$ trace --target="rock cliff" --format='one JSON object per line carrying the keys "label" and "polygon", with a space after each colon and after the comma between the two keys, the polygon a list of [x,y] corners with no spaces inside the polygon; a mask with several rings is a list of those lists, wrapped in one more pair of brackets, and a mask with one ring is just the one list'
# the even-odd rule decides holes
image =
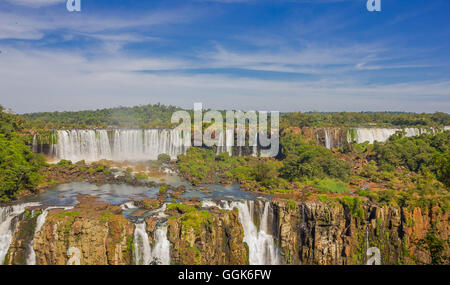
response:
{"label": "rock cliff", "polygon": [[[330,202],[311,201],[300,203],[294,203],[283,200],[273,200],[275,236],[282,253],[282,258],[286,264],[318,264],[322,265],[331,264],[365,264],[367,260],[366,252],[369,247],[376,247],[380,250],[381,264],[428,264],[432,261],[429,253],[417,245],[417,241],[424,238],[432,227],[442,241],[448,240],[449,227],[448,220],[448,214],[435,207],[425,211],[420,208],[410,208],[383,206],[367,203],[358,203],[356,198],[349,197],[339,202]],[[448,256],[448,247],[446,251]]]}
{"label": "rock cliff", "polygon": [[36,235],[34,241],[34,247],[36,254],[36,263],[39,265],[45,265],[50,264],[54,265],[75,264],[106,265],[113,265],[130,264],[132,259],[132,245],[134,225],[121,214],[121,208],[117,206],[113,206],[107,203],[101,202],[90,196],[78,197],[80,203],[74,209],[68,210],[55,209],[50,211],[46,220],[40,231]]}
{"label": "rock cliff", "polygon": [[224,210],[216,208],[212,208],[208,210],[199,210],[193,206],[181,204],[170,204],[168,208],[168,213],[172,215],[168,220],[168,238],[171,243],[171,256],[172,264],[204,264],[209,265],[232,264],[248,264],[248,249],[243,241],[244,235],[243,228],[239,220],[239,215],[237,210]]}

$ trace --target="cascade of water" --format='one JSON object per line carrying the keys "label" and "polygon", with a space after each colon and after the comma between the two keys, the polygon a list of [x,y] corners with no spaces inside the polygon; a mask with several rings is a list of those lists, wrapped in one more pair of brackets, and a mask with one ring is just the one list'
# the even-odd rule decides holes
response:
{"label": "cascade of water", "polygon": [[37,153],[38,151],[37,136],[36,134],[33,135],[32,146],[32,152]]}
{"label": "cascade of water", "polygon": [[[221,132],[218,132],[217,142],[216,151],[216,155],[220,154],[220,153],[224,152],[224,147],[225,149],[224,143],[224,139],[223,132],[219,131]],[[217,136],[217,133],[216,134]]]}
{"label": "cascade of water", "polygon": [[328,129],[326,129],[324,130],[325,134],[325,146],[327,149],[331,149],[330,133],[330,130]]}
{"label": "cascade of water", "polygon": [[134,234],[135,254],[135,264],[140,265],[149,265],[153,263],[164,265],[170,265],[170,243],[167,238],[167,225],[158,225],[155,231],[154,236],[154,246],[152,247],[149,242],[148,235],[146,231],[146,224],[147,223],[143,222],[136,225]]}
{"label": "cascade of water", "polygon": [[154,235],[154,245],[151,252],[152,260],[154,259],[158,261],[158,264],[165,265],[169,265],[170,263],[170,243],[167,237],[167,227],[166,225],[162,225],[156,228]]}
{"label": "cascade of water", "polygon": [[228,153],[231,157],[233,153],[234,135],[234,134],[233,130],[228,130],[228,128],[225,132],[225,138],[224,136],[224,132],[222,131],[218,132],[217,142],[217,146],[216,155],[217,155],[224,152],[228,152]]}
{"label": "cascade of water", "polygon": [[258,142],[258,133],[255,133],[255,135],[253,141],[252,156],[256,157],[257,155],[258,157],[258,148],[257,150]]}
{"label": "cascade of water", "polygon": [[[390,136],[394,135],[396,132],[404,130],[405,136],[408,137],[417,136],[427,131],[427,129],[411,128],[400,129],[396,128],[355,128],[356,132],[356,138],[355,143],[362,143],[368,141],[371,145],[375,141],[380,142],[384,142],[388,140]],[[351,142],[351,137],[347,137],[348,141]]]}
{"label": "cascade of water", "polygon": [[232,150],[232,148],[234,144],[234,131],[232,130],[227,129],[226,132],[226,150],[229,154],[231,156],[233,155]]}
{"label": "cascade of water", "polygon": [[[102,130],[60,130],[56,131],[57,139],[57,143],[51,146],[57,158],[75,161],[83,160],[90,161],[97,161],[103,159],[116,160],[120,161],[127,160],[156,160],[159,154],[166,153],[173,159],[180,154],[185,153],[185,148],[182,144],[183,140],[181,131],[176,129],[172,130],[160,130],[154,129],[144,130],[140,130],[114,130],[110,131]],[[108,132],[112,133],[109,136]]]}
{"label": "cascade of water", "polygon": [[254,201],[247,201],[247,203],[239,203],[237,206],[239,210],[240,219],[244,229],[244,241],[249,245],[249,260],[251,265],[260,265],[279,264],[280,262],[279,258],[280,254],[278,249],[275,244],[273,236],[268,233],[268,213],[270,205],[270,202],[265,202],[263,211],[260,217],[260,221],[261,225],[259,231],[257,229],[252,219],[254,210]]}
{"label": "cascade of water", "polygon": [[2,264],[9,249],[14,234],[16,230],[18,220],[16,218],[24,212],[26,207],[31,207],[41,205],[38,203],[27,203],[23,204],[3,207],[0,207],[0,264]]}
{"label": "cascade of water", "polygon": [[151,249],[149,241],[147,232],[146,231],[146,224],[147,223],[143,222],[142,223],[136,224],[135,228],[134,237],[135,259],[135,264],[138,265],[149,265],[151,262]]}
{"label": "cascade of water", "polygon": [[[249,261],[250,265],[273,265],[280,264],[280,252],[276,245],[273,237],[270,233],[269,222],[269,211],[271,211],[270,202],[266,202],[258,201],[259,205],[263,210],[258,213],[255,213],[255,202],[250,200],[244,202],[240,201],[234,201],[228,204],[226,201],[222,201],[222,205],[219,205],[213,201],[209,200],[204,200],[202,203],[202,207],[208,207],[215,206],[227,210],[231,210],[236,207],[239,211],[239,218],[244,230],[244,242],[246,242],[249,248]],[[258,229],[255,224],[254,217],[257,214],[260,222],[260,228]]]}
{"label": "cascade of water", "polygon": [[137,208],[134,204],[134,202],[130,201],[129,202],[125,202],[125,203],[121,205],[122,210],[129,209],[133,209]]}

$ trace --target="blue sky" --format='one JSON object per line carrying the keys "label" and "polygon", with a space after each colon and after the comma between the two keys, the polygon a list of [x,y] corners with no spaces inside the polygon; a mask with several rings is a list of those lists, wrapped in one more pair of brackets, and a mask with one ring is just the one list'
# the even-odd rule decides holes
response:
{"label": "blue sky", "polygon": [[298,111],[377,111],[450,112],[450,16],[450,0],[381,0],[382,12],[369,12],[366,8],[366,0],[227,0],[163,1],[81,0],[82,11],[69,13],[66,9],[66,0],[0,0],[0,103],[16,112],[54,111],[92,109],[122,105],[128,106],[158,102],[191,108],[194,102],[202,102],[205,107],[223,109]]}

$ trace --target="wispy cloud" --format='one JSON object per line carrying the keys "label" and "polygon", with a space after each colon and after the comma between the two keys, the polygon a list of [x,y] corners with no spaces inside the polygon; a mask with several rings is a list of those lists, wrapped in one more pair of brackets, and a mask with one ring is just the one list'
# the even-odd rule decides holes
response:
{"label": "wispy cloud", "polygon": [[34,8],[39,7],[49,6],[57,4],[59,4],[67,2],[67,0],[5,0],[8,2],[17,5],[30,7]]}
{"label": "wispy cloud", "polygon": [[[28,11],[18,12],[0,12],[0,39],[28,39],[33,40],[42,38],[47,33],[57,31],[67,34],[89,33],[93,37],[95,33],[106,32],[115,32],[126,29],[137,28],[146,28],[169,24],[181,24],[189,21],[196,16],[197,12],[189,9],[181,9],[179,10],[167,10],[153,11],[138,15],[104,15],[81,13],[76,15],[72,15],[68,13],[48,14],[35,14]],[[108,35],[101,35],[105,37]]]}
{"label": "wispy cloud", "polygon": [[[144,60],[120,57],[89,60],[78,54],[61,52],[57,53],[12,50],[0,56],[0,82],[1,94],[15,94],[1,99],[2,103],[18,111],[25,112],[44,110],[78,109],[95,108],[103,106],[130,105],[151,102],[162,102],[190,107],[192,102],[200,100],[209,107],[220,108],[267,109],[268,105],[271,109],[284,111],[307,110],[337,111],[342,110],[354,111],[363,109],[370,110],[448,111],[450,107],[448,100],[450,85],[449,80],[415,82],[411,84],[375,84],[369,85],[350,80],[340,80],[329,78],[324,78],[308,81],[265,80],[245,77],[231,77],[223,75],[191,74],[159,74],[137,73],[133,70],[146,69],[181,69],[189,66],[189,62],[166,59],[149,58]],[[48,84],[50,77],[52,84]]]}
{"label": "wispy cloud", "polygon": [[[0,91],[1,103],[20,112],[79,109],[161,102],[190,107],[194,101],[200,101],[213,108],[272,109],[283,111],[304,110],[338,111],[343,110],[354,111],[369,110],[450,111],[450,82],[445,71],[449,71],[448,56],[438,54],[444,44],[437,44],[435,49],[402,44],[399,37],[367,36],[359,33],[358,20],[336,10],[323,12],[319,15],[311,11],[300,14],[289,9],[273,23],[263,23],[258,14],[257,25],[232,24],[226,19],[226,24],[208,25],[216,16],[214,8],[219,7],[218,15],[224,17],[226,9],[235,5],[207,5],[203,11],[196,2],[194,6],[184,5],[169,9],[163,7],[120,13],[116,10],[100,11],[93,13],[52,13],[44,9],[7,9],[0,11]],[[225,4],[249,2],[245,7],[256,5],[261,1],[211,1]],[[353,1],[290,1],[310,4]],[[33,1],[36,7],[58,2],[57,1]],[[8,1],[24,7],[28,0]],[[272,6],[280,1],[267,0]],[[441,68],[431,72],[431,68]]]}

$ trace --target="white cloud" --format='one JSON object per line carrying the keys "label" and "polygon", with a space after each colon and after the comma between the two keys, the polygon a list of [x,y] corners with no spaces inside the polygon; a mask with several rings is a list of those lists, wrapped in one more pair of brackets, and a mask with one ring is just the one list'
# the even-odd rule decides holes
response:
{"label": "white cloud", "polygon": [[53,5],[67,2],[67,0],[6,0],[6,1],[11,3],[17,5],[32,7],[38,7],[49,6]]}
{"label": "white cloud", "polygon": [[0,48],[7,51],[0,54],[0,102],[18,112],[30,112],[50,110],[62,110],[93,109],[107,106],[132,105],[159,102],[187,107],[192,107],[193,102],[202,102],[209,108],[231,108],[290,111],[299,110],[305,111],[310,110],[333,111],[347,110],[352,111],[373,110],[428,111],[450,111],[450,82],[445,80],[440,82],[416,82],[409,84],[374,84],[370,86],[350,80],[345,81],[329,78],[307,81],[264,80],[260,79],[219,75],[179,74],[154,74],[133,72],[137,69],[149,69],[158,70],[187,68],[191,63],[180,60],[151,58],[137,59],[122,57],[114,57],[89,60],[78,54],[23,51]]}
{"label": "white cloud", "polygon": [[90,34],[91,36],[106,37],[123,29],[136,28],[136,27],[145,28],[168,24],[180,24],[189,21],[196,16],[197,12],[187,9],[182,9],[178,10],[174,9],[169,11],[154,11],[139,15],[105,15],[81,13],[74,15],[67,13],[45,14],[28,13],[24,12],[18,13],[4,12],[0,11],[0,39],[27,39],[32,40],[41,39],[46,33],[54,31],[64,31],[65,35],[82,34]]}
{"label": "white cloud", "polygon": [[333,46],[329,47],[319,46],[307,46],[298,50],[288,49],[283,49],[277,52],[271,51],[237,52],[230,51],[217,44],[215,50],[199,54],[198,57],[207,61],[210,66],[220,68],[240,68],[252,70],[317,74],[335,73],[352,70],[364,67],[360,62],[364,61],[365,63],[375,61],[379,59],[378,53],[382,52],[383,50],[374,46],[366,45]]}

